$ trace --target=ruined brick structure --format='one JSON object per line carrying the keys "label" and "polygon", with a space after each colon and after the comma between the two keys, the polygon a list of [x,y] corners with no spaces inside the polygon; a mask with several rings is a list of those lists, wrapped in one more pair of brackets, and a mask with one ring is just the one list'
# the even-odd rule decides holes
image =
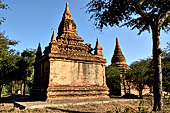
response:
{"label": "ruined brick structure", "polygon": [[[62,20],[58,28],[58,34],[57,38],[54,30],[51,39],[51,41],[44,51],[44,55],[42,55],[40,43],[37,50],[35,64],[34,63],[35,68],[34,79],[34,85],[30,93],[31,97],[35,99],[41,99],[49,101],[62,100],[84,99],[101,98],[108,98],[108,89],[106,85],[105,70],[105,65],[106,61],[103,57],[102,50],[98,38],[96,43],[96,47],[93,49],[90,44],[83,44],[83,39],[77,35],[76,25],[72,17],[69,8],[68,3],[66,3],[66,8],[63,15]],[[91,53],[94,49],[94,54]]]}
{"label": "ruined brick structure", "polygon": [[[120,72],[120,76],[123,81],[122,82],[120,86],[121,86],[121,96],[125,95],[125,93],[129,93],[137,95],[139,95],[138,91],[134,88],[133,84],[128,82],[129,81],[124,80],[125,77],[127,72],[130,68],[128,65],[127,63],[126,65],[126,60],[124,56],[120,47],[118,38],[116,38],[116,45],[113,56],[111,62],[113,66],[114,64],[117,68],[118,66],[118,68]],[[147,87],[143,90],[143,94],[149,93],[149,88]]]}
{"label": "ruined brick structure", "polygon": [[112,58],[111,63],[115,65],[115,66],[119,68],[121,74],[124,73],[125,73],[129,70],[127,69],[130,69],[126,63],[125,57],[124,56],[120,47],[118,38],[116,38],[116,46],[114,52],[114,54]]}
{"label": "ruined brick structure", "polygon": [[[122,79],[126,77],[125,76],[126,72],[130,69],[126,63],[125,57],[124,56],[120,47],[118,38],[116,38],[116,45],[113,56],[111,61],[112,65],[116,65],[114,66],[118,67],[118,68],[120,72],[120,76]],[[125,81],[123,81],[120,86],[121,86],[120,93],[121,91],[121,96],[123,96],[127,91],[127,87],[128,89],[127,84],[127,82]]]}

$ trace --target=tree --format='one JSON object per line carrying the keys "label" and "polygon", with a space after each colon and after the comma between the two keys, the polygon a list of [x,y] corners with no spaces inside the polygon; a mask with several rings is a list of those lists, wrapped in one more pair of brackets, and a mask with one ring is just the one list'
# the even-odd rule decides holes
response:
{"label": "tree", "polygon": [[[5,33],[0,32],[0,58],[1,60],[4,56],[5,58],[5,54],[6,56],[9,50],[10,50],[10,46],[14,46],[18,44],[18,41],[8,39],[6,35],[5,37]],[[11,49],[11,51],[12,51],[12,50]]]}
{"label": "tree", "polygon": [[126,76],[126,80],[132,83],[133,83],[134,87],[139,91],[139,95],[141,99],[142,97],[142,92],[144,88],[149,84],[147,83],[149,83],[151,82],[147,80],[150,80],[151,76],[150,73],[148,73],[150,70],[149,66],[150,68],[151,59],[145,59],[147,60],[143,60],[137,61],[131,64],[130,67],[131,69],[127,72]]}
{"label": "tree", "polygon": [[35,50],[33,49],[28,49],[24,50],[21,54],[21,56],[16,65],[18,66],[16,67],[18,67],[16,71],[17,75],[17,76],[16,80],[20,80],[22,81],[21,90],[22,94],[25,95],[25,91],[27,79],[27,77],[31,76],[33,72],[33,65],[35,57]]}
{"label": "tree", "polygon": [[[0,32],[0,98],[1,96],[1,92],[4,84],[8,83],[10,80],[12,76],[12,73],[15,68],[15,60],[16,62],[15,57],[16,59],[18,54],[15,53],[15,50],[11,49],[10,48],[11,44],[13,46],[19,43],[17,42],[19,41],[10,40],[5,36],[3,32]],[[4,10],[8,8],[8,5],[3,3],[4,0],[0,0],[0,10]],[[5,18],[0,16],[0,25],[4,22]]]}
{"label": "tree", "polygon": [[7,84],[11,79],[13,70],[15,69],[15,64],[16,60],[14,59],[16,59],[18,54],[14,51],[16,50],[10,49],[10,46],[14,46],[19,42],[11,40],[10,40],[5,36],[3,35],[5,34],[0,32],[0,98],[1,96],[1,92],[4,84]]}
{"label": "tree", "polygon": [[110,65],[106,67],[106,83],[109,89],[110,95],[120,95],[121,91],[120,82],[121,84],[120,73],[120,72],[118,68],[112,65]]}
{"label": "tree", "polygon": [[164,51],[163,50],[162,61],[163,66],[162,66],[163,80],[163,90],[167,92],[168,93],[170,93],[170,43],[168,43],[168,45]]}
{"label": "tree", "polygon": [[140,34],[144,31],[152,32],[153,48],[153,53],[154,73],[154,88],[153,86],[154,92],[154,104],[153,111],[160,110],[162,110],[163,105],[162,94],[162,79],[161,58],[161,54],[162,52],[160,46],[160,33],[161,29],[167,32],[170,30],[170,0],[91,0],[87,5],[87,12],[92,13],[91,18],[91,19],[95,19],[95,24],[97,28],[101,29],[105,26],[113,26],[115,25],[120,27],[124,26],[131,27],[132,31],[134,29],[138,29]]}
{"label": "tree", "polygon": [[0,96],[1,94],[1,90],[2,92],[3,85],[9,83],[15,75],[13,73],[16,68],[16,63],[18,56],[19,55],[14,52],[16,51],[11,50],[9,51],[8,51],[6,55],[0,59]]}

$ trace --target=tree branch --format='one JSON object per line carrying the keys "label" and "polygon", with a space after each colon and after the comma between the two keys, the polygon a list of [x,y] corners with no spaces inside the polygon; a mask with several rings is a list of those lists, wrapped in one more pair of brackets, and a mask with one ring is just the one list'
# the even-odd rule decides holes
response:
{"label": "tree branch", "polygon": [[136,6],[136,10],[138,10],[135,12],[143,17],[147,17],[146,13],[143,11],[141,7],[145,0],[139,0],[139,1]]}
{"label": "tree branch", "polygon": [[136,13],[140,15],[147,23],[147,24],[151,25],[152,23],[151,21],[150,23],[150,18],[148,16],[142,9],[143,8],[141,8],[145,0],[139,0],[136,6]]}
{"label": "tree branch", "polygon": [[136,6],[136,13],[140,15],[146,22],[146,23],[152,27],[154,26],[154,23],[152,21],[152,17],[151,19],[149,15],[148,17],[148,14],[143,11],[141,7],[142,7],[142,6],[145,1],[146,0],[139,0]]}
{"label": "tree branch", "polygon": [[170,10],[168,11],[167,11],[163,17],[158,21],[158,26],[161,27],[166,19],[169,17],[170,17]]}

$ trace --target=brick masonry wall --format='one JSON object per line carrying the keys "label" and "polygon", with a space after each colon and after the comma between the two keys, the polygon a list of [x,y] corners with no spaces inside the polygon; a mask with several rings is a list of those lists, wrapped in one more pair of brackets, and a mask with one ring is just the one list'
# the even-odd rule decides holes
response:
{"label": "brick masonry wall", "polygon": [[69,86],[89,86],[94,85],[101,86],[106,85],[105,82],[105,67],[103,64],[90,62],[83,62],[67,60],[63,61],[58,60],[54,61],[51,61],[50,64],[49,86],[62,86],[60,85]]}

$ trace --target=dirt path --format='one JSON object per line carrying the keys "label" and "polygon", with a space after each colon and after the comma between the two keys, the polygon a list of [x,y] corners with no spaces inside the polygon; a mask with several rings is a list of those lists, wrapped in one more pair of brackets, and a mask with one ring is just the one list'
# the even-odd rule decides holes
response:
{"label": "dirt path", "polygon": [[[8,112],[15,113],[89,113],[93,112],[98,113],[114,113],[117,111],[121,112],[128,111],[129,113],[133,112],[134,113],[140,110],[144,110],[150,112],[152,109],[152,101],[148,100],[150,99],[141,100],[131,99],[132,100],[126,99],[113,99],[110,101],[103,101],[102,103],[101,99],[99,103],[99,101],[88,101],[88,103],[81,103],[73,102],[73,104],[69,104],[70,102],[66,102],[69,103],[67,104],[57,103],[61,105],[55,106],[45,106],[40,108],[30,109],[21,109],[14,107],[14,104],[12,103],[0,103],[0,112],[4,112],[4,113]],[[170,101],[168,98],[164,103],[164,113],[170,113]],[[41,103],[42,106],[45,103]],[[36,103],[39,105],[40,105],[40,103]],[[34,103],[35,105],[37,104],[35,103]],[[48,104],[50,104],[49,102]],[[53,104],[55,104],[54,102]]]}

